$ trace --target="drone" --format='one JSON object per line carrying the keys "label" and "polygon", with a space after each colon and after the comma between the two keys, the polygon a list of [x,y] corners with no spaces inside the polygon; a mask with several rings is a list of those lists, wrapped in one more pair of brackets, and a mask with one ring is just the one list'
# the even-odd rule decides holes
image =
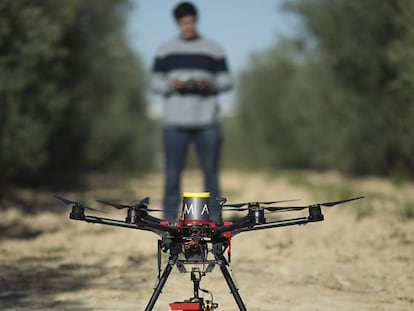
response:
{"label": "drone", "polygon": [[[99,210],[91,208],[80,202],[70,200],[57,195],[54,196],[72,208],[68,218],[73,220],[140,230],[151,231],[159,236],[158,245],[158,273],[156,285],[144,311],[152,311],[174,266],[178,267],[179,273],[190,273],[194,288],[193,296],[186,300],[169,303],[170,310],[211,311],[218,308],[218,303],[214,302],[212,292],[200,287],[201,278],[218,266],[240,311],[247,311],[246,306],[239,293],[238,288],[230,273],[231,253],[231,241],[235,235],[246,232],[296,225],[304,225],[308,223],[324,221],[322,207],[329,207],[363,198],[362,196],[336,201],[300,206],[279,206],[279,204],[296,200],[269,201],[263,202],[250,202],[227,204],[227,198],[215,198],[221,213],[229,211],[246,213],[242,216],[231,221],[217,222],[211,220],[211,201],[209,192],[183,192],[181,215],[176,222],[167,221],[150,215],[151,212],[159,212],[163,210],[150,208],[150,198],[147,197],[132,205],[116,203],[103,200],[97,202],[114,207],[120,210],[126,209],[126,221],[95,216],[85,215],[86,210],[95,211]],[[308,216],[266,222],[265,214],[300,211],[307,210]],[[162,253],[168,254],[168,261],[162,270]],[[209,295],[205,299],[200,291]]]}

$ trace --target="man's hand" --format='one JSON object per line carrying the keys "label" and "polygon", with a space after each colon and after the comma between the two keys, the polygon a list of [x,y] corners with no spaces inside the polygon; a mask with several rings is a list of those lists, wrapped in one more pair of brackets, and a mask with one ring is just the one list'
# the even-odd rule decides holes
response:
{"label": "man's hand", "polygon": [[182,89],[183,87],[183,82],[178,79],[174,79],[170,81],[170,89],[174,91],[177,90]]}
{"label": "man's hand", "polygon": [[172,79],[170,82],[170,90],[173,91],[182,91],[197,90],[201,92],[204,92],[209,91],[213,89],[213,84],[207,79],[202,79],[199,81],[190,81],[193,83],[184,82],[178,79]]}
{"label": "man's hand", "polygon": [[201,91],[207,91],[212,89],[213,87],[212,83],[208,80],[207,79],[203,79],[199,81],[198,85],[198,89]]}

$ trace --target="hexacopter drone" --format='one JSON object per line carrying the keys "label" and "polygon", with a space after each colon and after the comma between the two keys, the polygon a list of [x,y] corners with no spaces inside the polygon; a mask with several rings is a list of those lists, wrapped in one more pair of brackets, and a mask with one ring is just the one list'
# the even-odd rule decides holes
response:
{"label": "hexacopter drone", "polygon": [[[140,230],[150,231],[160,236],[158,243],[158,277],[153,293],[144,311],[152,310],[174,266],[182,273],[188,272],[191,265],[190,273],[194,288],[193,297],[183,301],[170,303],[171,310],[210,311],[218,308],[218,304],[214,302],[212,293],[200,287],[201,278],[213,270],[215,266],[219,267],[240,311],[247,310],[236,285],[230,273],[231,251],[231,238],[237,234],[244,232],[294,225],[302,225],[312,222],[317,222],[325,220],[320,207],[331,207],[335,205],[363,198],[359,197],[336,201],[313,204],[305,206],[268,206],[275,204],[294,200],[226,204],[226,198],[216,198],[221,211],[244,211],[248,214],[235,220],[216,223],[210,219],[210,196],[209,192],[194,193],[184,192],[181,216],[177,222],[169,222],[149,215],[150,212],[162,210],[149,208],[149,197],[145,198],[133,205],[119,204],[106,201],[97,201],[121,209],[127,209],[127,216],[125,221],[86,215],[85,209],[97,211],[81,203],[58,196],[56,197],[72,208],[69,219]],[[308,208],[309,216],[266,222],[265,212],[273,213],[304,210]],[[169,253],[169,258],[165,267],[161,271],[161,252]],[[200,291],[209,294],[210,299],[206,299],[200,296]],[[227,258],[224,256],[227,250]]]}

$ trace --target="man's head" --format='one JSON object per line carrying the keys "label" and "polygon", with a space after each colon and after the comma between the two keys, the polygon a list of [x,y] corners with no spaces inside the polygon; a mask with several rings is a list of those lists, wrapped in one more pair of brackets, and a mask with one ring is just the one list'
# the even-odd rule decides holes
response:
{"label": "man's head", "polygon": [[176,6],[173,12],[176,21],[179,29],[180,30],[180,34],[183,39],[189,39],[194,38],[197,34],[196,24],[197,18],[197,11],[194,5],[188,2],[182,2]]}

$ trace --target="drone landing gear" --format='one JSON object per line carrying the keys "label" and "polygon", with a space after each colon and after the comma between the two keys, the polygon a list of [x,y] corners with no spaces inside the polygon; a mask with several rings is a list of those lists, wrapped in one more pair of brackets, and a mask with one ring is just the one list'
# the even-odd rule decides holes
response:
{"label": "drone landing gear", "polygon": [[[175,302],[170,304],[171,310],[190,311],[211,311],[218,308],[218,304],[213,302],[212,300],[205,300],[199,296],[199,290],[209,293],[212,297],[211,293],[200,288],[200,283],[201,279],[205,274],[205,272],[201,272],[198,268],[193,268],[191,272],[191,280],[194,285],[194,297],[182,302]],[[221,253],[219,254],[215,254],[216,258],[216,262],[220,267],[220,269],[233,296],[240,311],[247,311],[243,301],[238,292],[237,286],[232,278],[228,268],[228,262]],[[171,255],[159,279],[152,295],[145,310],[146,311],[152,311],[153,308],[174,266],[178,260],[178,255]]]}

